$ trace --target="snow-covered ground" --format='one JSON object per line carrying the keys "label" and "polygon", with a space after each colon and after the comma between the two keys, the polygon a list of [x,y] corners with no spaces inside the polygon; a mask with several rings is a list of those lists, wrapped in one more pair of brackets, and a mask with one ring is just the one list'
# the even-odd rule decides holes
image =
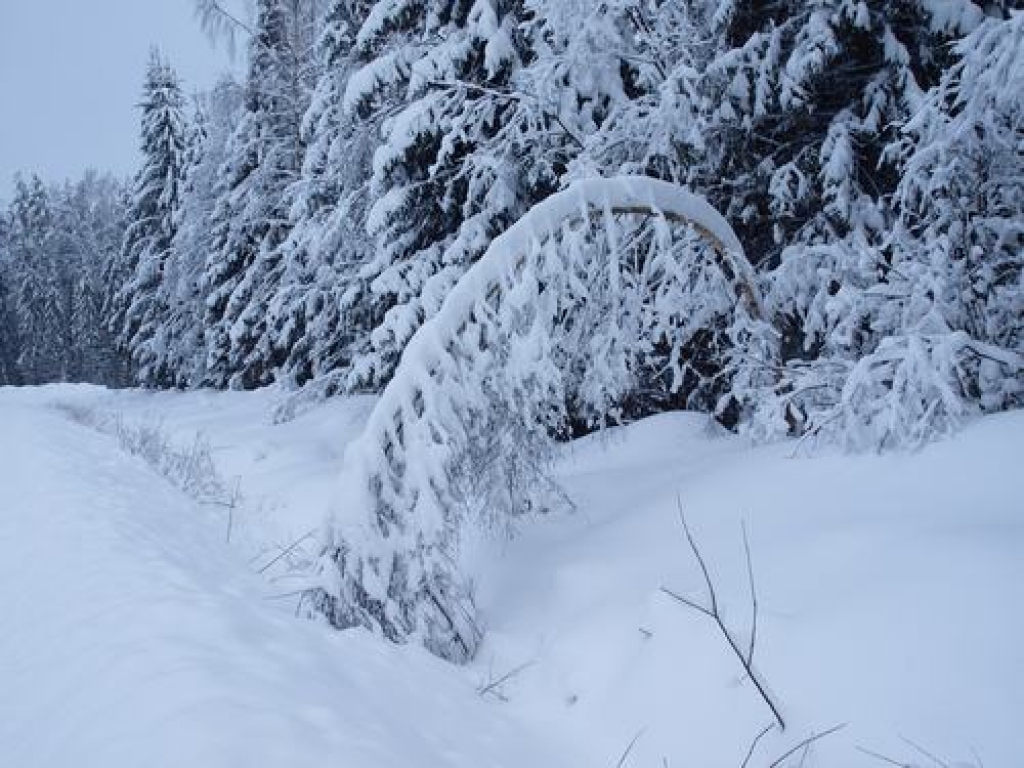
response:
{"label": "snow-covered ground", "polygon": [[[1024,764],[1024,412],[988,417],[954,438],[909,455],[792,457],[793,444],[752,448],[689,414],[665,415],[569,445],[559,471],[577,511],[524,523],[513,540],[496,538],[475,548],[471,557],[489,633],[479,658],[467,668],[452,667],[413,647],[392,647],[362,632],[339,633],[293,616],[296,603],[286,564],[301,554],[329,506],[344,446],[361,429],[373,400],[335,400],[275,426],[276,393],[146,393],[63,386],[0,392],[0,766],[124,766],[551,767],[737,767],[771,715],[710,621],[660,589],[702,601],[703,580],[678,522],[678,499],[714,578],[727,623],[745,644],[750,608],[740,520],[747,523],[760,610],[755,665],[779,702],[788,727],[765,736],[748,765],[765,766],[811,733],[844,723],[846,728],[794,755],[788,766],[881,766],[860,747],[909,763],[936,766],[910,742],[946,761],[1010,768]],[[227,545],[227,509],[189,498],[109,435],[78,422],[87,415],[121,414],[125,424],[156,423],[182,447],[203,432],[223,481],[241,492]]]}

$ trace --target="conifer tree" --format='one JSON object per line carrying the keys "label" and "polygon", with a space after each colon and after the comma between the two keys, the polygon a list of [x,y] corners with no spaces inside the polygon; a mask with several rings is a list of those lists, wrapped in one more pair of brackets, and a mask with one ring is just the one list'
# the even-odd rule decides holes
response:
{"label": "conifer tree", "polygon": [[84,381],[114,385],[124,385],[121,374],[123,363],[119,358],[103,312],[106,289],[104,275],[110,261],[117,257],[123,239],[124,227],[123,186],[113,178],[90,171],[81,180],[66,186],[57,209],[59,228],[66,233],[66,259],[62,267],[69,271],[66,277],[69,300],[70,378],[75,381]]}
{"label": "conifer tree", "polygon": [[117,270],[125,276],[107,311],[111,329],[115,334],[120,349],[129,357],[137,380],[143,384],[160,386],[169,384],[173,375],[160,363],[161,353],[156,341],[159,329],[167,320],[167,308],[161,302],[160,287],[176,229],[175,213],[181,202],[181,184],[184,167],[185,127],[181,89],[176,74],[157,52],[152,52],[143,88],[141,131],[142,167],[134,180],[126,230]]}
{"label": "conifer tree", "polygon": [[300,177],[288,190],[291,232],[283,248],[284,261],[280,285],[269,307],[271,325],[289,351],[282,369],[282,377],[294,386],[313,382],[317,393],[335,393],[341,388],[355,348],[370,333],[368,310],[359,291],[358,270],[368,259],[372,249],[365,228],[373,150],[378,140],[380,121],[364,120],[345,107],[344,97],[350,76],[358,67],[354,41],[370,4],[364,0],[333,0],[326,12],[318,46],[320,59],[319,74],[302,127],[305,155]]}
{"label": "conifer tree", "polygon": [[374,154],[366,227],[376,242],[372,259],[360,272],[358,291],[374,329],[353,362],[350,385],[376,387],[387,381],[406,342],[425,319],[435,313],[452,286],[494,238],[534,203],[557,188],[556,157],[547,148],[550,116],[539,113],[534,101],[517,89],[516,75],[530,51],[519,27],[525,18],[523,4],[476,0],[468,4],[442,0],[378,0],[370,10],[356,38],[356,51],[362,65],[349,79],[344,106],[369,121],[380,121],[384,138]]}
{"label": "conifer tree", "polygon": [[[802,156],[771,168],[765,211],[775,218],[774,244],[779,264],[768,276],[768,306],[779,333],[766,334],[740,354],[747,360],[775,361],[777,368],[740,363],[737,391],[760,379],[745,396],[752,410],[747,426],[755,432],[776,434],[789,428],[822,434],[855,447],[915,444],[950,428],[975,407],[986,369],[999,383],[993,402],[1014,397],[1001,390],[1015,377],[1002,352],[995,363],[978,367],[978,346],[994,339],[964,319],[981,309],[981,302],[965,313],[971,277],[954,289],[970,248],[952,246],[940,212],[974,207],[964,197],[951,206],[934,180],[942,178],[951,192],[959,181],[985,177],[971,159],[997,150],[999,131],[981,130],[987,150],[977,154],[968,141],[944,159],[941,153],[956,143],[934,126],[957,124],[944,111],[957,98],[970,101],[969,94],[948,84],[963,65],[953,63],[970,48],[947,43],[991,23],[980,6],[966,1],[943,4],[832,3],[815,5],[796,39],[786,73],[809,73],[805,86],[790,92],[817,110],[800,109],[793,119],[793,139],[779,146],[803,145]],[[952,230],[985,241],[985,216],[967,217]],[[1011,115],[1013,86],[1005,84],[986,95]],[[962,174],[946,175],[953,154],[963,160]],[[1020,321],[1004,316],[998,326],[1011,334]],[[806,122],[828,117],[817,131]]]}
{"label": "conifer tree", "polygon": [[186,134],[181,203],[174,213],[175,234],[159,290],[160,302],[166,309],[166,319],[159,329],[156,347],[160,368],[168,372],[168,384],[179,387],[194,386],[203,380],[205,359],[205,334],[203,325],[205,316],[204,267],[212,248],[211,222],[216,200],[218,171],[224,161],[226,144],[236,125],[241,105],[240,89],[231,79],[224,79],[207,95],[197,96],[193,116]]}
{"label": "conifer tree", "polygon": [[298,0],[259,0],[255,34],[250,41],[250,57],[243,117],[230,142],[219,185],[219,198],[213,216],[213,247],[205,267],[207,343],[206,381],[212,385],[250,388],[270,383],[287,354],[286,340],[269,327],[266,309],[281,280],[283,244],[290,230],[287,190],[298,177],[303,157],[301,125],[312,85],[310,41],[316,21],[316,5]]}
{"label": "conifer tree", "polygon": [[10,275],[7,269],[7,265],[0,262],[0,385],[11,385],[20,383],[20,377],[18,373],[17,362],[19,355],[18,330],[16,317],[13,310],[10,281]]}

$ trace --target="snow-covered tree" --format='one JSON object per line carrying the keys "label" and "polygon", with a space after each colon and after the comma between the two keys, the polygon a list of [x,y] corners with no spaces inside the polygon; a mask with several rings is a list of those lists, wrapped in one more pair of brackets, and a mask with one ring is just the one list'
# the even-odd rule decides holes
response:
{"label": "snow-covered tree", "polygon": [[16,182],[15,196],[8,211],[0,211],[0,343],[0,380],[33,384],[60,381],[86,381],[116,385],[124,382],[102,310],[107,265],[120,246],[123,230],[121,183],[90,170],[81,180],[47,187],[37,178]]}
{"label": "snow-covered tree", "polygon": [[[104,282],[108,265],[117,258],[123,241],[125,225],[124,185],[112,177],[88,171],[82,179],[66,187],[66,194],[58,208],[58,227],[74,236],[67,245],[68,258],[63,267],[71,271],[67,277],[70,293],[70,376],[73,380],[118,385],[126,384],[123,358],[118,354],[103,311],[109,288]],[[71,217],[75,223],[61,224],[63,217]]]}
{"label": "snow-covered tree", "polygon": [[158,291],[160,304],[165,308],[165,320],[158,328],[154,345],[158,369],[167,371],[168,383],[180,387],[193,386],[203,381],[206,356],[204,327],[205,299],[203,273],[213,245],[211,226],[216,201],[218,171],[224,162],[227,142],[236,126],[241,109],[241,91],[231,79],[223,79],[207,94],[197,96],[194,111],[185,139],[185,154],[179,206],[174,213],[175,232]]}
{"label": "snow-covered tree", "polygon": [[0,212],[0,386],[20,383],[17,363],[20,353],[19,346],[17,317],[14,310],[14,267],[10,251],[10,224],[6,209]]}
{"label": "snow-covered tree", "polygon": [[[703,317],[687,299],[697,282],[708,303],[738,301],[755,320],[761,313],[752,271],[729,225],[704,201],[666,182],[634,177],[584,180],[538,204],[498,238],[448,295],[438,313],[418,329],[403,353],[401,364],[378,402],[362,437],[347,449],[338,518],[328,532],[321,564],[324,587],[310,595],[314,607],[338,626],[365,625],[394,640],[418,639],[441,656],[458,660],[471,658],[481,637],[468,580],[459,570],[459,542],[466,526],[488,522],[502,526],[523,513],[541,511],[553,486],[543,470],[550,438],[571,431],[572,420],[583,417],[595,425],[618,421],[655,347],[668,349],[667,358],[677,361]],[[664,375],[667,392],[685,383],[678,367]]]}
{"label": "snow-covered tree", "polygon": [[173,376],[161,363],[162,353],[157,338],[160,327],[167,321],[167,309],[161,301],[160,287],[176,230],[175,213],[180,204],[182,177],[185,164],[185,126],[181,88],[174,70],[153,50],[143,86],[141,129],[142,167],[134,179],[126,232],[117,270],[125,277],[107,310],[111,329],[115,334],[120,348],[129,356],[138,382],[161,386],[171,383]]}
{"label": "snow-covered tree", "polygon": [[351,361],[353,345],[362,341],[370,330],[356,285],[357,270],[369,257],[371,246],[365,228],[373,147],[377,145],[380,125],[375,121],[363,120],[345,107],[344,98],[349,77],[357,68],[355,38],[369,5],[361,0],[334,0],[327,10],[319,43],[320,72],[301,130],[306,149],[300,177],[289,190],[292,231],[283,249],[285,262],[281,282],[269,308],[272,325],[287,341],[289,352],[280,374],[291,384],[302,385],[313,382],[302,396],[337,393]]}
{"label": "snow-covered tree", "polygon": [[259,0],[255,31],[249,42],[249,64],[243,116],[228,145],[212,222],[213,246],[205,265],[207,348],[205,381],[211,385],[247,388],[270,383],[287,354],[286,342],[268,322],[266,310],[280,283],[282,272],[282,246],[290,230],[287,190],[298,178],[303,156],[301,125],[315,78],[313,40],[317,24],[316,5],[302,0]]}
{"label": "snow-covered tree", "polygon": [[19,345],[17,320],[13,307],[11,276],[6,264],[0,266],[0,385],[8,385],[21,383],[17,363],[20,352]]}

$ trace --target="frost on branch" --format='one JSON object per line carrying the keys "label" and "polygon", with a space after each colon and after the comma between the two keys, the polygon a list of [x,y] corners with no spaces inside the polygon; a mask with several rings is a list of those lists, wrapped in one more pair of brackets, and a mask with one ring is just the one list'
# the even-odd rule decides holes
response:
{"label": "frost on branch", "polygon": [[414,638],[442,657],[464,662],[473,656],[482,637],[473,606],[470,580],[459,571],[459,542],[465,525],[507,521],[544,510],[552,499],[543,461],[552,438],[565,432],[571,418],[597,428],[620,417],[622,404],[644,383],[677,390],[687,376],[682,349],[700,333],[735,315],[760,318],[761,309],[752,271],[730,226],[708,203],[668,183],[637,176],[581,181],[534,207],[493,244],[449,293],[439,312],[413,335],[362,436],[347,450],[341,481],[342,494],[323,546],[320,587],[310,593],[311,604],[337,627],[364,625],[397,642]]}

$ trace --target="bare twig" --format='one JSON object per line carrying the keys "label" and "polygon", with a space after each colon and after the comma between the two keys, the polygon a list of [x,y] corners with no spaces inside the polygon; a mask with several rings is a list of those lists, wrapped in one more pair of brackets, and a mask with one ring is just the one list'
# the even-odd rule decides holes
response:
{"label": "bare twig", "polygon": [[[921,768],[922,763],[901,760],[858,745],[856,749],[861,753],[898,768]],[[932,763],[940,768],[951,768],[951,764],[945,761],[915,742],[900,735],[901,740],[915,751]],[[972,768],[984,768],[982,761],[976,750],[972,749],[972,754],[976,762],[972,764]]]}
{"label": "bare twig", "polygon": [[246,35],[250,37],[256,37],[255,30],[248,24],[243,21],[227,9],[217,0],[201,0],[197,5],[196,12],[204,22],[209,23],[210,18],[218,17],[226,24],[241,31]]}
{"label": "bare twig", "polygon": [[714,614],[706,608],[680,595],[672,590],[665,587],[661,587],[660,590],[677,601],[709,617],[714,618]]}
{"label": "bare twig", "polygon": [[710,603],[709,613],[713,616],[719,616],[717,596],[715,588],[706,563],[699,548],[696,543],[686,520],[682,505],[681,498],[677,497],[678,515],[686,537],[690,547],[701,569],[708,592]]}
{"label": "bare twig", "polygon": [[[677,502],[679,518],[689,546],[700,567],[708,595],[709,606],[703,606],[662,586],[661,591],[681,603],[712,619],[734,654],[740,662],[749,678],[777,721],[780,731],[784,731],[786,726],[779,708],[769,693],[766,685],[758,675],[752,663],[753,651],[753,639],[749,647],[749,651],[746,655],[740,648],[738,643],[726,625],[720,611],[717,595],[708,567],[687,523],[683,509],[681,500],[677,495]],[[748,548],[748,565],[749,561],[749,546]],[[747,571],[752,574],[752,568]]]}
{"label": "bare twig", "polygon": [[771,763],[767,768],[776,768],[780,765],[787,759],[798,751],[806,748],[815,742],[827,737],[846,727],[847,723],[839,724],[819,733],[813,734],[795,745]]}
{"label": "bare twig", "polygon": [[755,751],[760,741],[775,727],[776,723],[773,722],[764,727],[752,740],[740,768],[747,768],[749,762],[752,758]]}
{"label": "bare twig", "polygon": [[810,747],[811,746],[809,743],[804,746],[799,763],[798,764],[798,768],[803,768],[806,762],[806,759],[809,753]]}

